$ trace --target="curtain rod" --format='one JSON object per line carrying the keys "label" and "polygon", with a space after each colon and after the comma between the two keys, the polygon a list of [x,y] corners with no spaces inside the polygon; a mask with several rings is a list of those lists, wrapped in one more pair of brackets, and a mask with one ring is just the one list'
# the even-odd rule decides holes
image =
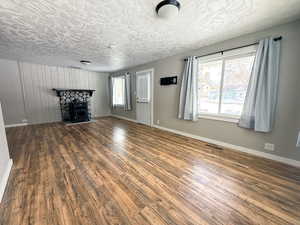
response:
{"label": "curtain rod", "polygon": [[[221,53],[223,55],[224,52],[238,49],[246,47],[250,47],[251,46],[256,45],[260,42],[257,42],[250,44],[237,47],[232,48],[219,51],[211,53],[206,54],[204,55],[196,56],[196,58],[197,58],[213,55],[219,53]],[[276,41],[278,41],[282,40],[282,36],[278,36],[280,37],[276,37],[272,40]],[[184,61],[187,61],[187,59],[184,59]]]}

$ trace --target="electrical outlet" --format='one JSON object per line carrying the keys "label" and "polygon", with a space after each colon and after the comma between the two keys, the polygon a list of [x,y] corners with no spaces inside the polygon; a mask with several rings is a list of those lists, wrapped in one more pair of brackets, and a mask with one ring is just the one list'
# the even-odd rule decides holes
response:
{"label": "electrical outlet", "polygon": [[300,147],[300,131],[299,131],[297,140],[296,147]]}
{"label": "electrical outlet", "polygon": [[265,143],[264,148],[266,150],[270,151],[274,151],[275,147],[275,145],[270,143]]}
{"label": "electrical outlet", "polygon": [[157,120],[157,124],[160,124],[160,120]]}

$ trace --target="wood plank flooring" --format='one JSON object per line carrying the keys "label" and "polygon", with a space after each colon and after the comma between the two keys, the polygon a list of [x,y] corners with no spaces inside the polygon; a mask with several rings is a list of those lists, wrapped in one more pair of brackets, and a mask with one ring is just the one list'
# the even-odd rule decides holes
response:
{"label": "wood plank flooring", "polygon": [[189,225],[206,225],[210,224],[243,225],[255,224],[272,225],[300,224],[300,169],[235,151],[215,148],[202,142],[153,128],[118,119],[109,117],[99,119],[96,123],[68,126],[58,123],[11,128],[7,132],[10,149],[14,164],[3,200],[0,207],[0,225],[126,225],[164,225],[168,224]]}

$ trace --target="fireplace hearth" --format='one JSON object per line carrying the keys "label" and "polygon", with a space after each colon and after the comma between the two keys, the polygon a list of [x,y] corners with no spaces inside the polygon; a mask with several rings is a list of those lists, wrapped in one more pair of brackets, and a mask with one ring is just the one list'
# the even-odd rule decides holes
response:
{"label": "fireplace hearth", "polygon": [[57,94],[59,98],[60,107],[61,111],[62,119],[64,122],[71,123],[86,122],[91,120],[91,113],[90,100],[92,96],[92,95],[95,90],[75,89],[53,89]]}

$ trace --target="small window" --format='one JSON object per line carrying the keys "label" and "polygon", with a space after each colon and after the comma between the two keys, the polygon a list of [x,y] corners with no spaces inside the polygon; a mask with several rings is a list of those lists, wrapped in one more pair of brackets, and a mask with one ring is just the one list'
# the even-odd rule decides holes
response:
{"label": "small window", "polygon": [[114,77],[112,78],[113,92],[113,106],[124,106],[125,102],[125,95],[124,97],[125,89],[125,80],[123,76],[119,77]]}
{"label": "small window", "polygon": [[199,59],[199,98],[198,107],[200,116],[213,116],[227,118],[239,118],[241,114],[246,94],[252,67],[255,55],[255,51],[251,51],[246,53],[230,55],[230,54],[212,59]]}

